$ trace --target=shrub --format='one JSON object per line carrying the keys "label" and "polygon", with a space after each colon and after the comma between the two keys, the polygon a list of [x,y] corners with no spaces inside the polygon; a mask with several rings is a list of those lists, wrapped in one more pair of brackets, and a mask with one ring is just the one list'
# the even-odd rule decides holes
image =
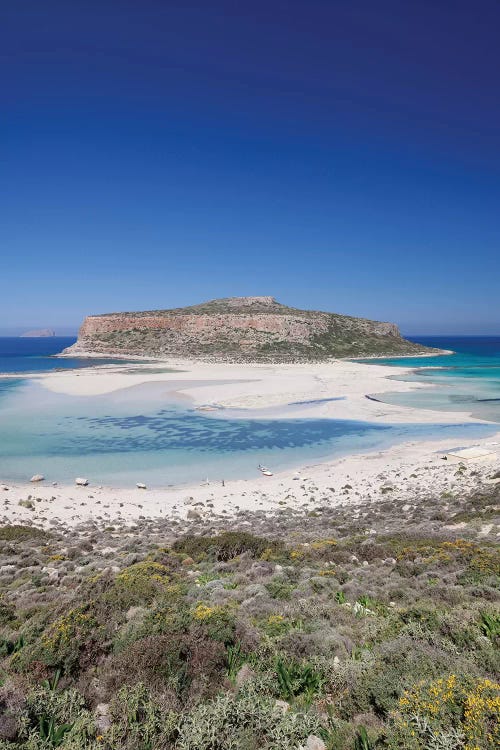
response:
{"label": "shrub", "polygon": [[178,715],[158,701],[153,698],[150,692],[141,682],[131,687],[125,686],[119,690],[111,705],[111,716],[113,724],[106,734],[106,743],[112,748],[123,750],[162,750],[170,745],[171,741],[175,738]]}
{"label": "shrub", "polygon": [[369,738],[367,731],[365,727],[360,727],[356,735],[354,745],[354,750],[373,750],[373,746]]}
{"label": "shrub", "polygon": [[454,736],[463,739],[463,745],[455,745],[466,750],[485,750],[500,746],[500,685],[487,679],[468,680],[452,674],[445,678],[418,683],[404,693],[399,702],[398,711],[395,715],[395,723],[402,737],[406,734],[410,743],[416,735],[417,741],[416,747],[427,749],[429,734],[437,736]]}
{"label": "shrub", "polygon": [[193,612],[194,633],[205,634],[209,638],[222,643],[229,644],[234,642],[235,624],[235,620],[234,616],[227,608],[218,606],[209,606],[199,602]]}
{"label": "shrub", "polygon": [[260,557],[267,550],[276,551],[282,549],[282,543],[265,539],[246,532],[228,531],[214,537],[207,537],[191,535],[187,535],[175,541],[173,548],[175,552],[183,553],[196,559],[208,556],[220,561],[228,561],[244,553],[254,558]]}
{"label": "shrub", "polygon": [[213,701],[199,706],[180,724],[176,750],[255,750],[259,748],[271,750],[289,750],[303,744],[310,734],[318,735],[321,731],[320,721],[313,714],[290,711],[283,712],[281,708],[276,706],[273,699],[260,696],[250,691],[241,691],[236,696],[222,695]]}
{"label": "shrub", "polygon": [[96,735],[96,728],[91,714],[85,707],[83,696],[74,689],[58,692],[54,689],[40,686],[27,693],[27,706],[24,724],[24,730],[21,730],[21,736],[27,739],[26,748],[71,747],[72,741],[76,742],[78,747],[88,747],[88,742]]}
{"label": "shrub", "polygon": [[314,668],[311,664],[298,662],[293,660],[288,661],[278,658],[276,662],[276,672],[279,696],[286,700],[292,700],[300,696],[307,702],[311,702],[314,696],[320,689],[322,685],[322,677]]}
{"label": "shrub", "polygon": [[127,622],[119,629],[114,638],[113,647],[115,652],[118,653],[129,647],[133,642],[145,637],[153,635],[168,635],[172,638],[179,638],[188,631],[192,618],[188,603],[184,597],[184,589],[182,585],[174,584],[165,587],[149,608],[138,608],[138,617]]}
{"label": "shrub", "polygon": [[162,592],[170,580],[168,568],[160,563],[149,560],[135,564],[121,571],[114,580],[113,584],[103,596],[105,603],[121,609],[138,604],[149,603]]}
{"label": "shrub", "polygon": [[220,686],[226,674],[227,654],[223,644],[207,637],[202,631],[194,633],[186,633],[173,638],[168,635],[148,636],[137,641],[117,656],[112,658],[106,667],[106,687],[108,692],[113,692],[122,685],[134,685],[140,683],[156,694],[169,695],[173,706],[179,706],[194,698],[211,697]]}
{"label": "shrub", "polygon": [[481,612],[481,616],[480,627],[485,636],[489,638],[493,643],[500,638],[500,614],[493,613]]}
{"label": "shrub", "polygon": [[279,577],[273,579],[268,583],[266,584],[266,588],[273,599],[284,600],[290,600],[295,587],[294,585],[282,580],[283,579]]}
{"label": "shrub", "polygon": [[426,604],[425,602],[420,601],[417,605],[408,608],[400,612],[400,617],[403,623],[417,622],[421,627],[431,631],[436,631],[439,629],[440,621],[440,616],[437,610],[431,605]]}
{"label": "shrub", "polygon": [[179,695],[186,689],[187,681],[187,652],[183,643],[164,635],[155,635],[142,638],[129,645],[129,647],[111,660],[106,669],[106,683],[109,691],[113,691],[123,685],[128,686],[140,683],[147,689],[159,691],[164,690],[171,691],[174,695]]}
{"label": "shrub", "polygon": [[34,526],[20,525],[7,525],[5,526],[0,526],[0,540],[11,541],[23,541],[29,539],[47,540],[50,536],[48,532]]}
{"label": "shrub", "polygon": [[91,603],[72,609],[57,619],[45,630],[39,642],[35,643],[34,647],[28,650],[35,659],[39,658],[48,666],[59,668],[68,673],[75,669],[83,652],[88,651],[89,658],[94,646],[103,640],[103,630],[93,613]]}
{"label": "shrub", "polygon": [[281,636],[289,632],[294,626],[293,622],[289,619],[279,614],[271,614],[263,623],[263,628],[266,634],[272,638]]}
{"label": "shrub", "polygon": [[6,600],[2,594],[0,594],[0,626],[7,624],[15,620],[15,609],[14,605]]}

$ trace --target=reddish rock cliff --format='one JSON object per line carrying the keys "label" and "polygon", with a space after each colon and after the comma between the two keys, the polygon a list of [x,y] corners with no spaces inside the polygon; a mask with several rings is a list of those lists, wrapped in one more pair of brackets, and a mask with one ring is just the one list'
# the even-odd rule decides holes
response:
{"label": "reddish rock cliff", "polygon": [[316,359],[337,356],[357,356],[408,353],[424,349],[403,339],[395,325],[323,312],[299,310],[282,305],[271,297],[245,297],[216,300],[191,307],[168,310],[88,316],[80,329],[77,344],[69,350],[74,353],[90,351],[153,356],[215,357],[219,359],[288,360]]}

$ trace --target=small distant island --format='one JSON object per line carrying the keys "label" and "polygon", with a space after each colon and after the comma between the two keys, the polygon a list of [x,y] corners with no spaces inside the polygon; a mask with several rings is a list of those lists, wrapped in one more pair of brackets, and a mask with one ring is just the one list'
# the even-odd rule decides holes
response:
{"label": "small distant island", "polygon": [[355,357],[411,355],[436,352],[402,337],[398,325],[327,312],[303,310],[283,305],[270,296],[254,296],[217,299],[189,307],[143,312],[126,312],[90,316],[86,318],[80,329],[77,343],[65,350],[65,354],[89,354],[94,353],[199,359],[234,362],[304,362]]}
{"label": "small distant island", "polygon": [[24,333],[19,336],[22,338],[42,338],[53,337],[56,335],[54,331],[50,329],[46,328],[45,329],[31,330]]}

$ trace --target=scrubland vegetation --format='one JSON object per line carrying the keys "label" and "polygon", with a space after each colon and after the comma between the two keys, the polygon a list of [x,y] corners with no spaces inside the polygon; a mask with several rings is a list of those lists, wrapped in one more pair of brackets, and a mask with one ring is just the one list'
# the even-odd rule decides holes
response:
{"label": "scrubland vegetation", "polygon": [[388,497],[355,516],[349,504],[334,508],[319,505],[310,512],[242,513],[232,520],[216,517],[184,527],[181,522],[141,520],[135,527],[87,524],[72,530],[55,527],[48,532],[28,526],[0,527],[0,749],[129,750],[257,750],[330,749],[487,750],[500,745],[500,617],[499,487],[493,485],[467,497],[431,498],[405,513]]}

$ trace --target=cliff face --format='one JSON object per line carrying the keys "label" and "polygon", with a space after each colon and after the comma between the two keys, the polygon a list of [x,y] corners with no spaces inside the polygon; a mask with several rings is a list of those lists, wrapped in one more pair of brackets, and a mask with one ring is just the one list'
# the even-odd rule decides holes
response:
{"label": "cliff face", "polygon": [[190,307],[168,310],[87,316],[80,329],[77,343],[68,350],[72,353],[95,352],[152,356],[200,357],[232,361],[303,361],[339,357],[409,354],[421,352],[426,349],[402,338],[397,325],[323,312],[299,310],[282,305],[271,297],[244,297],[221,299]]}

